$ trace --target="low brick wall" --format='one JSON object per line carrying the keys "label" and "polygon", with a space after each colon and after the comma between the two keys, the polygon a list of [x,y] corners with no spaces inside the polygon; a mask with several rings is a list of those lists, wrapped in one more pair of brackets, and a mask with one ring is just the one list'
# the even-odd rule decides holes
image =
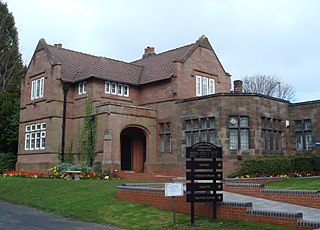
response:
{"label": "low brick wall", "polygon": [[[252,203],[230,202],[219,202],[217,205],[217,217],[222,218],[240,220],[263,223],[285,226],[298,229],[313,229],[316,227],[320,227],[320,222],[303,221],[302,217],[302,213],[256,210],[252,209]],[[120,200],[135,202],[161,209],[168,210],[172,210],[172,197],[164,197],[164,184],[158,183],[154,184],[151,183],[147,184],[126,184],[117,187],[116,198]],[[212,203],[195,203],[195,214],[199,216],[205,216],[212,217]],[[183,213],[190,214],[191,204],[186,202],[186,196],[181,196],[176,198],[176,211]]]}
{"label": "low brick wall", "polygon": [[291,190],[269,189],[265,189],[264,185],[262,184],[227,183],[226,183],[224,185],[224,191],[226,191],[245,195],[277,201],[304,206],[315,208],[320,208],[320,191],[316,190]]}
{"label": "low brick wall", "polygon": [[229,183],[238,183],[255,184],[266,184],[281,181],[286,179],[282,177],[256,177],[254,178],[224,178],[224,182]]}

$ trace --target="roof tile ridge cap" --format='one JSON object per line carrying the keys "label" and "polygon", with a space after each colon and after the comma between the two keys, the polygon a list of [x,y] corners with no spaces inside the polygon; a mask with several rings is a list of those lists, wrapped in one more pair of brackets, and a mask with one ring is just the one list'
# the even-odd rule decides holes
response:
{"label": "roof tile ridge cap", "polygon": [[129,62],[124,61],[120,60],[107,57],[103,56],[99,56],[98,58],[103,59],[107,59],[113,61],[122,63],[130,65],[137,67],[142,67],[142,66]]}
{"label": "roof tile ridge cap", "polygon": [[192,46],[196,43],[193,43],[179,47],[175,48],[159,53],[155,55],[146,57],[144,58],[138,59],[131,62],[130,63],[138,62],[138,61],[154,58],[156,58],[169,52],[171,52],[175,51],[179,49],[185,48],[189,46]]}
{"label": "roof tile ridge cap", "polygon": [[62,48],[55,47],[54,45],[48,44],[46,45],[49,46],[54,49],[67,51],[70,52],[76,53],[88,56],[95,58],[100,58],[100,56],[95,55],[86,53],[79,51],[74,50],[62,47]]}

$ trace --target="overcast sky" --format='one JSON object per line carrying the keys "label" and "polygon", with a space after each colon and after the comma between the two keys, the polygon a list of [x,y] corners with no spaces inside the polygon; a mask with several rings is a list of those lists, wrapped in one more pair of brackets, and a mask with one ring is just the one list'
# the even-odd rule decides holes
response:
{"label": "overcast sky", "polygon": [[39,40],[43,37],[49,44],[62,43],[64,48],[129,62],[141,58],[145,46],[154,46],[157,53],[193,43],[203,34],[208,38],[226,71],[232,75],[232,80],[240,79],[247,75],[260,74],[276,75],[284,82],[292,84],[296,91],[295,102],[320,99],[320,76],[319,72],[320,64],[320,0],[177,0],[54,0],[30,0],[26,1],[8,0],[2,0],[8,3],[9,10],[13,13],[19,34],[20,48],[24,61],[27,65]]}

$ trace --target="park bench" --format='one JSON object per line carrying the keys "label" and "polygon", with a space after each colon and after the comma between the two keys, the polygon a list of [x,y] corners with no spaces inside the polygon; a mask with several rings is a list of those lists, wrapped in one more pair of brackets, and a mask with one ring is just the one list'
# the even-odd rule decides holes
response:
{"label": "park bench", "polygon": [[66,171],[67,176],[66,179],[69,180],[76,180],[74,181],[80,180],[80,175],[81,171]]}

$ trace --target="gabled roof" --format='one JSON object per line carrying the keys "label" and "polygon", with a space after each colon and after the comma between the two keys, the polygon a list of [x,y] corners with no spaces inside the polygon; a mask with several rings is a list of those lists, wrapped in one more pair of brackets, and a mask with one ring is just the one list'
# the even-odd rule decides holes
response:
{"label": "gabled roof", "polygon": [[61,65],[61,77],[63,81],[72,82],[78,82],[93,77],[101,79],[136,85],[148,84],[157,81],[168,79],[172,77],[174,69],[174,61],[183,62],[200,46],[211,50],[214,52],[208,40],[205,36],[201,36],[195,43],[161,53],[151,56],[129,63],[124,62],[104,57],[100,57],[62,48],[57,46],[48,45],[44,39],[40,40],[35,51],[43,50],[45,51],[52,65]]}

